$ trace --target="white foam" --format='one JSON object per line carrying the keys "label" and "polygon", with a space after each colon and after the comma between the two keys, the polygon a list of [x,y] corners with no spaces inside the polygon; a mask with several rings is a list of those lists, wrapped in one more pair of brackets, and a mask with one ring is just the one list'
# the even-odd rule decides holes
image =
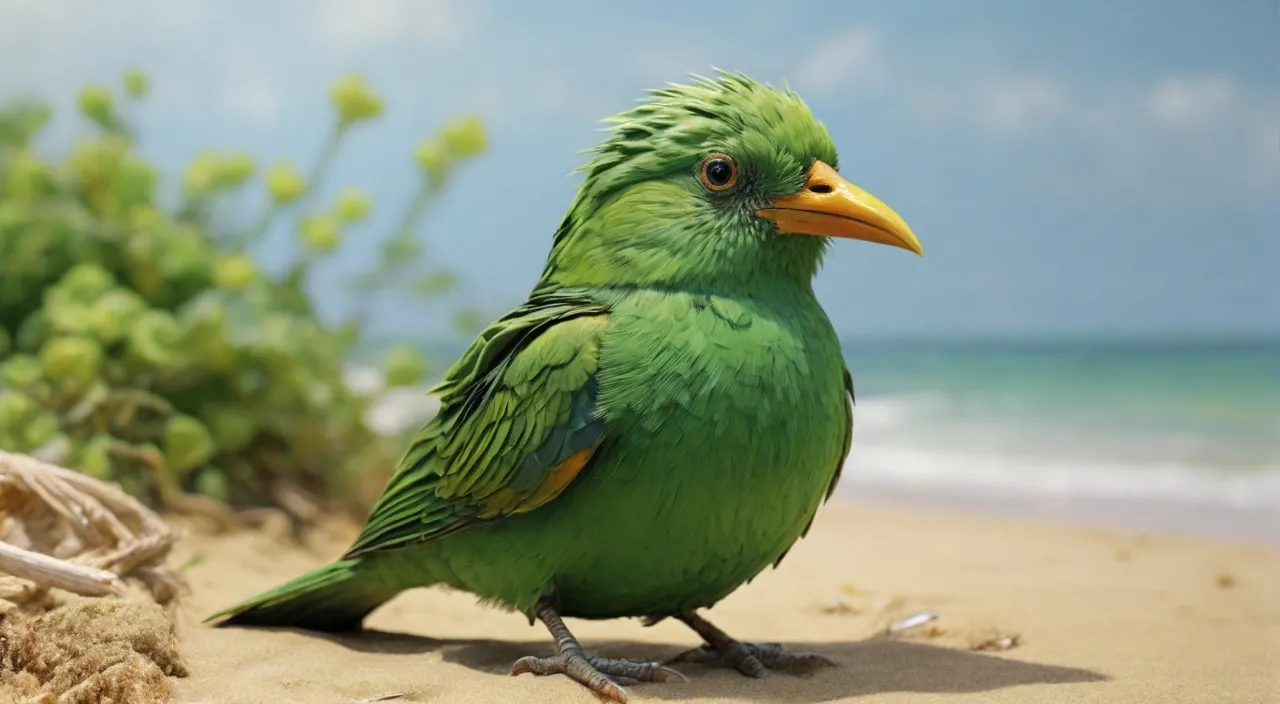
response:
{"label": "white foam", "polygon": [[[1085,497],[1148,501],[1181,502],[1280,511],[1280,463],[1251,472],[1232,471],[1193,462],[1184,438],[1173,438],[1144,457],[1137,453],[1079,447],[1067,455],[1061,442],[1050,443],[1038,434],[1021,437],[1025,430],[984,420],[985,426],[975,425],[972,418],[949,418],[946,398],[936,393],[870,397],[857,403],[854,444],[843,474],[845,485],[865,484],[928,491],[963,490],[969,492],[1032,496]],[[1087,440],[1076,438],[1076,444],[1087,444]]]}
{"label": "white foam", "polygon": [[861,482],[924,490],[965,489],[1024,495],[1048,495],[1187,502],[1280,511],[1280,473],[1212,473],[1199,468],[1169,463],[1156,464],[1084,462],[1046,458],[1029,458],[953,450],[939,451],[902,446],[858,444],[856,440],[843,474],[845,485],[855,485]]}

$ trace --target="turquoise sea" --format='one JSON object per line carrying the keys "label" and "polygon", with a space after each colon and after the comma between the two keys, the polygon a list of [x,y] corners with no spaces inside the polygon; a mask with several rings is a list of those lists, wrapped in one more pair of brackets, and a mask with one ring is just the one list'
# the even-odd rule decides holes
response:
{"label": "turquoise sea", "polygon": [[848,466],[849,481],[950,488],[1127,499],[1167,499],[1226,507],[1280,509],[1280,340],[1196,341],[926,341],[880,342],[851,339],[844,344],[858,394],[854,448]]}
{"label": "turquoise sea", "polygon": [[[1226,512],[1242,509],[1280,514],[1280,340],[1109,341],[873,340],[847,336],[843,343],[856,388],[855,437],[840,493],[850,496],[886,488],[899,493],[948,493],[980,499],[1158,502],[1174,513],[1184,507]],[[457,357],[461,344],[424,345],[432,360],[443,367]]]}

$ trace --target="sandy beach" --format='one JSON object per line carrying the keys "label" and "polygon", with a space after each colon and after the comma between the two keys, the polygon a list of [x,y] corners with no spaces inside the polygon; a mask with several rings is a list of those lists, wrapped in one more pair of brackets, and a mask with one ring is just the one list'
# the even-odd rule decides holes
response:
{"label": "sandy beach", "polygon": [[[871,506],[836,500],[823,509],[813,531],[785,560],[706,614],[738,639],[777,641],[826,654],[841,665],[804,678],[780,674],[755,682],[725,669],[681,665],[689,683],[632,685],[631,701],[742,702],[907,702],[1271,703],[1280,701],[1280,549],[926,509]],[[506,702],[593,703],[594,697],[564,677],[508,676],[509,664],[524,654],[550,654],[552,645],[541,626],[530,627],[522,617],[478,606],[472,596],[433,589],[409,591],[374,614],[361,635],[338,637],[295,631],[211,629],[198,623],[204,615],[339,555],[354,528],[342,526],[298,549],[255,532],[187,539],[174,563],[193,562],[187,571],[192,591],[180,609],[179,633],[191,676],[174,680],[177,702],[349,704],[399,694],[393,701],[474,704]],[[698,644],[694,635],[678,623],[664,622],[650,628],[628,621],[568,623],[589,649],[606,656],[665,659]],[[905,632],[886,635],[888,625],[923,611],[938,619]]]}

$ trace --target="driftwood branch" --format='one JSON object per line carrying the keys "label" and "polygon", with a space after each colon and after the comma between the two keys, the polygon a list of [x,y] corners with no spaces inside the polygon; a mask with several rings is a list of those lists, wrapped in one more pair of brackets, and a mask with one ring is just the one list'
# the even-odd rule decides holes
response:
{"label": "driftwood branch", "polygon": [[114,573],[69,562],[0,542],[0,571],[47,588],[57,588],[87,596],[117,595],[121,593],[121,582]]}
{"label": "driftwood branch", "polygon": [[114,485],[27,456],[0,451],[0,599],[11,603],[36,597],[51,587],[87,596],[97,596],[122,593],[125,578],[137,578],[148,587],[161,602],[175,594],[179,578],[165,567],[164,562],[177,537],[155,513]]}

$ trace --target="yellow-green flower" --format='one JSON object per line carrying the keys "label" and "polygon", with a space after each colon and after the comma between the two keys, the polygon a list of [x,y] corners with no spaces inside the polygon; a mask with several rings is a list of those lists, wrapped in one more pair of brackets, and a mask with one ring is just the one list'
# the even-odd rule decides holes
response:
{"label": "yellow-green flower", "polygon": [[135,228],[144,230],[154,227],[160,223],[161,219],[161,214],[155,207],[149,204],[138,204],[133,207],[130,212],[130,223]]}
{"label": "yellow-green flower", "polygon": [[443,178],[451,162],[451,158],[446,144],[438,138],[429,138],[421,141],[413,151],[414,157],[423,173],[433,182],[438,181]]}
{"label": "yellow-green flower", "polygon": [[12,156],[8,162],[5,177],[5,184],[9,192],[15,200],[30,202],[37,200],[52,190],[53,180],[50,168],[36,155],[28,151],[22,151]]}
{"label": "yellow-green flower", "polygon": [[364,220],[368,215],[372,207],[372,201],[370,195],[362,189],[357,187],[351,187],[346,189],[338,195],[334,208],[334,215],[341,221],[345,223],[352,223]]}
{"label": "yellow-green flower", "polygon": [[419,279],[415,288],[419,293],[429,296],[439,295],[452,289],[457,285],[457,276],[453,272],[447,271],[439,271],[424,275],[423,277]]}
{"label": "yellow-green flower", "polygon": [[362,76],[351,75],[338,80],[332,87],[330,97],[338,113],[341,124],[345,126],[377,117],[383,112],[384,106],[382,99],[370,88]]}
{"label": "yellow-green flower", "polygon": [[131,97],[136,99],[144,97],[147,93],[149,89],[149,79],[145,74],[138,70],[134,69],[129,69],[124,75],[123,81],[125,92]]}
{"label": "yellow-green flower", "polygon": [[202,194],[212,191],[218,184],[223,169],[221,158],[215,153],[206,151],[199,154],[188,164],[183,176],[183,183],[186,190],[191,193]]}
{"label": "yellow-green flower", "polygon": [[241,152],[230,155],[222,162],[221,167],[220,179],[226,185],[232,187],[239,186],[252,177],[256,169],[255,161],[249,154]]}
{"label": "yellow-green flower", "polygon": [[330,252],[337,248],[341,240],[341,224],[336,218],[328,216],[307,216],[301,223],[300,228],[303,240],[307,247],[317,252],[325,253]]}
{"label": "yellow-green flower", "polygon": [[118,135],[106,134],[80,143],[67,158],[67,165],[84,186],[95,189],[108,187],[129,150],[128,142]]}
{"label": "yellow-green flower", "polygon": [[390,349],[387,353],[384,362],[383,374],[387,385],[391,387],[409,386],[420,383],[425,376],[427,370],[426,363],[422,355],[414,348],[404,345],[400,345]]}
{"label": "yellow-green flower", "polygon": [[184,185],[189,192],[203,194],[222,189],[238,187],[253,176],[256,166],[251,156],[244,153],[238,153],[226,156],[206,151],[196,156],[188,166],[184,174]]}
{"label": "yellow-green flower", "polygon": [[114,124],[114,102],[111,92],[106,88],[97,84],[85,86],[78,95],[78,106],[82,114],[102,126],[109,126]]}
{"label": "yellow-green flower", "polygon": [[154,167],[146,161],[133,155],[127,155],[121,163],[114,184],[116,195],[116,199],[122,208],[132,209],[135,205],[148,203],[152,201],[155,187],[159,177]]}
{"label": "yellow-green flower", "polygon": [[465,116],[453,120],[446,124],[442,130],[442,138],[454,155],[465,158],[477,155],[485,151],[488,146],[487,137],[483,122],[476,116]]}
{"label": "yellow-green flower", "polygon": [[213,280],[218,287],[233,290],[242,288],[250,283],[256,277],[257,269],[252,259],[243,255],[234,254],[220,257],[214,264],[213,273]]}
{"label": "yellow-green flower", "polygon": [[269,195],[276,204],[285,205],[292,203],[303,195],[306,185],[303,175],[288,161],[281,161],[272,166],[266,174],[266,183]]}
{"label": "yellow-green flower", "polygon": [[471,309],[462,309],[455,312],[451,321],[455,329],[464,333],[469,333],[473,332],[480,327],[481,323],[480,315],[478,311]]}

